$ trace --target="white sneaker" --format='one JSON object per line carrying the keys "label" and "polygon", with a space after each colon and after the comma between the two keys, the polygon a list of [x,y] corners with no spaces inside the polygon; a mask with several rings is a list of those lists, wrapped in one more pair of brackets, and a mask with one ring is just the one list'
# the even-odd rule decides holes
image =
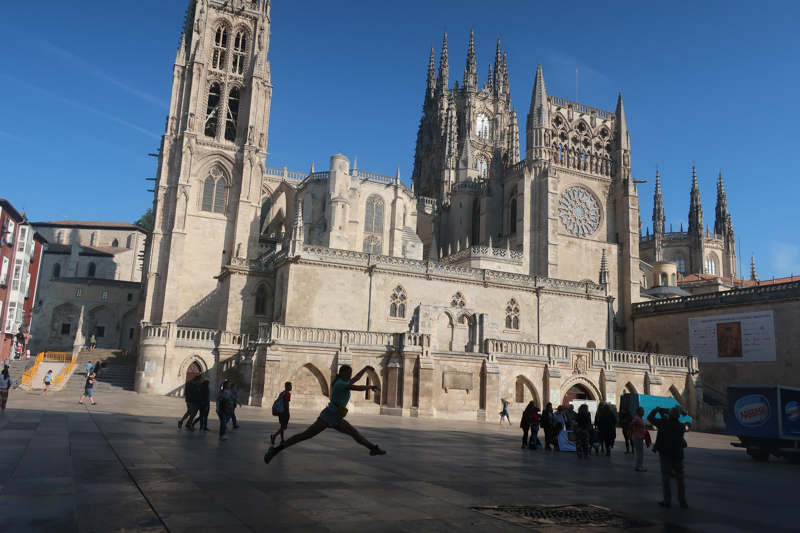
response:
{"label": "white sneaker", "polygon": [[228,440],[228,439],[227,435],[223,435],[218,438],[221,440]]}

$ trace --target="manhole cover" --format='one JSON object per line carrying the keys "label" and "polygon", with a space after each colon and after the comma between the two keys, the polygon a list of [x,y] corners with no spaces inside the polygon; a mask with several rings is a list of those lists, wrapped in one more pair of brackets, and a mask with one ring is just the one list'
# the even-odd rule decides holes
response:
{"label": "manhole cover", "polygon": [[486,507],[471,507],[471,509],[486,515],[534,530],[552,532],[586,528],[605,528],[601,531],[626,531],[634,529],[638,531],[645,532],[651,528],[655,531],[663,531],[663,524],[657,521],[647,520],[642,518],[593,505],[581,504],[573,505],[553,505]]}

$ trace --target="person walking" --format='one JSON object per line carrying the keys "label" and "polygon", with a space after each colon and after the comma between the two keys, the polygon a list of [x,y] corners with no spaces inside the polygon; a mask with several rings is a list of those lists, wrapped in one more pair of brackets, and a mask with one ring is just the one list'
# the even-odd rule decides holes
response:
{"label": "person walking", "polygon": [[[680,414],[677,408],[674,407],[668,410],[663,408],[656,408],[648,415],[647,420],[658,429],[656,442],[654,450],[659,454],[663,493],[663,500],[658,503],[663,507],[671,507],[671,496],[670,479],[673,474],[677,482],[678,501],[682,509],[688,508],[685,495],[684,466],[683,462],[685,441],[684,439],[685,427],[679,420]],[[657,414],[662,416],[656,419]]]}
{"label": "person walking", "polygon": [[611,409],[609,404],[605,404],[602,411],[598,415],[598,430],[600,434],[601,445],[605,448],[606,456],[610,456],[616,437],[616,433],[617,421],[615,416]]}
{"label": "person walking", "polygon": [[87,378],[88,378],[93,368],[93,365],[90,360],[89,362],[87,362],[85,366],[86,374]]}
{"label": "person walking", "polygon": [[536,406],[534,401],[530,401],[523,412],[520,424],[520,428],[523,430],[522,449],[524,449],[528,447],[530,443],[534,443],[534,439],[535,431],[529,440],[529,432],[531,428],[535,428],[535,412]]}
{"label": "person walking", "polygon": [[5,410],[9,394],[13,381],[10,377],[8,367],[5,367],[0,375],[0,412]]}
{"label": "person walking", "polygon": [[647,470],[643,468],[644,446],[647,431],[646,426],[642,418],[644,415],[644,409],[640,406],[636,410],[629,429],[631,439],[636,456],[635,472],[646,472]]}
{"label": "person walking", "polygon": [[576,426],[574,431],[576,436],[576,451],[579,459],[590,459],[591,457],[589,447],[589,436],[592,426],[591,414],[589,412],[587,404],[582,404],[579,408],[575,422]]}
{"label": "person walking", "polygon": [[193,425],[198,411],[198,399],[200,387],[200,376],[196,375],[193,379],[186,383],[185,387],[184,396],[187,409],[185,413],[178,423],[178,429],[182,427],[184,420],[188,419],[186,426],[186,431],[193,431],[194,429]]}
{"label": "person walking", "polygon": [[50,389],[52,380],[52,370],[48,370],[48,371],[44,376],[43,380],[44,384],[44,395],[46,396],[48,393]]}
{"label": "person walking", "polygon": [[359,444],[369,449],[370,456],[386,455],[386,451],[373,444],[359,433],[352,425],[344,419],[348,411],[346,407],[350,399],[351,391],[364,391],[368,390],[379,391],[380,387],[365,385],[355,385],[368,370],[374,372],[374,367],[368,366],[353,376],[352,369],[349,365],[342,365],[334,380],[330,395],[330,402],[326,408],[322,410],[317,420],[307,429],[302,433],[294,435],[278,446],[270,446],[264,457],[266,465],[281,451],[298,443],[312,438],[328,428],[332,428],[351,437]]}
{"label": "person walking", "polygon": [[230,391],[230,385],[226,380],[223,384],[223,389],[218,393],[216,411],[220,421],[219,440],[228,440],[226,433],[227,424],[230,419],[233,408],[233,400]]}
{"label": "person walking", "polygon": [[630,428],[633,418],[630,412],[625,406],[620,407],[619,422],[625,442],[626,450],[625,454],[628,454],[632,452],[632,442],[629,433]]}
{"label": "person walking", "polygon": [[231,413],[231,418],[233,430],[239,428],[236,417],[235,412],[237,406],[241,407],[238,397],[238,391],[236,387],[236,383],[232,383],[230,387],[230,391],[233,402],[233,407]]}
{"label": "person walking", "polygon": [[541,428],[543,429],[545,438],[544,449],[550,452],[553,435],[554,417],[552,403],[548,402],[544,410],[541,415]]}
{"label": "person walking", "polygon": [[96,348],[97,344],[95,335],[93,333],[90,337],[89,343],[89,347],[90,351],[92,351]]}
{"label": "person walking", "polygon": [[200,386],[197,399],[197,403],[199,411],[198,419],[200,423],[200,429],[206,431],[210,431],[208,427],[208,416],[210,409],[210,384],[209,380],[204,380]]}
{"label": "person walking", "polygon": [[289,405],[291,400],[292,382],[286,382],[284,391],[279,394],[279,398],[282,402],[282,410],[278,412],[279,430],[274,434],[270,435],[271,444],[274,445],[277,436],[280,435],[281,439],[281,445],[284,441],[284,433],[288,426],[290,415]]}
{"label": "person walking", "polygon": [[603,401],[598,404],[598,408],[595,414],[594,423],[594,428],[597,433],[597,438],[592,438],[591,443],[600,442],[599,450],[595,447],[595,453],[601,452],[605,451],[604,443],[600,429],[600,422],[601,416],[604,410],[605,404]]}
{"label": "person walking", "polygon": [[502,401],[502,411],[498,414],[500,414],[500,425],[502,425],[504,417],[507,420],[509,425],[513,425],[510,418],[508,407],[511,403],[504,399]]}
{"label": "person walking", "polygon": [[85,383],[85,390],[84,394],[79,401],[79,404],[83,404],[84,398],[89,397],[92,406],[97,404],[93,399],[93,386],[96,382],[94,378],[96,377],[95,373],[91,372]]}

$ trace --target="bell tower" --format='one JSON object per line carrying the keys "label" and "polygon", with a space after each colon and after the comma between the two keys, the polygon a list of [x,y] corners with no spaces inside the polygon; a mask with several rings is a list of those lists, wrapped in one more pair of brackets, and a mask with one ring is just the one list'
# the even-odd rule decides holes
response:
{"label": "bell tower", "polygon": [[154,224],[146,265],[146,279],[143,321],[155,323],[175,322],[198,327],[216,328],[218,324],[219,283],[213,276],[233,257],[253,257],[257,255],[262,181],[265,164],[272,85],[267,57],[270,33],[270,0],[190,0],[185,23],[174,65],[170,110],[161,144],[155,181]]}

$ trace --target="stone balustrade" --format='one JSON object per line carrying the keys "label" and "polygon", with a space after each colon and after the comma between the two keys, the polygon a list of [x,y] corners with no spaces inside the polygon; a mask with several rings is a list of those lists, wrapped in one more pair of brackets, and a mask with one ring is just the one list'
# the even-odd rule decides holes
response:
{"label": "stone balustrade", "polygon": [[384,347],[388,349],[397,349],[401,344],[401,338],[403,334],[386,332],[371,332],[290,326],[273,323],[259,325],[259,331],[258,344],[265,344],[280,342],[296,342],[301,343],[324,344],[335,346],[347,345],[376,346]]}
{"label": "stone balustrade", "polygon": [[194,346],[215,347],[221,345],[233,346],[245,349],[250,343],[249,335],[213,329],[179,326],[175,323],[153,324],[143,322],[142,327],[141,340],[143,344],[162,344],[173,343],[178,346]]}

